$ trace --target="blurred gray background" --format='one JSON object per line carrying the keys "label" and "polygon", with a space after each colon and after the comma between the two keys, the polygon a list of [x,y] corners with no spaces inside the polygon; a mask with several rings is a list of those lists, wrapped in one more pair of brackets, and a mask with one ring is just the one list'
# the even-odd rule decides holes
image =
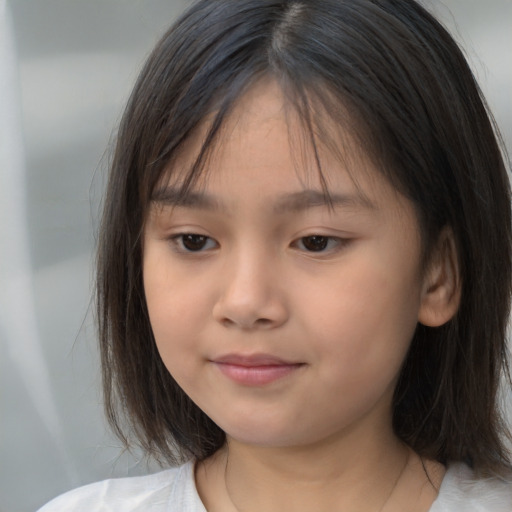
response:
{"label": "blurred gray background", "polygon": [[[148,470],[138,457],[121,453],[120,443],[107,431],[102,415],[100,377],[92,314],[89,310],[98,208],[104,183],[110,145],[125,102],[145,56],[176,15],[186,6],[188,0],[9,0],[0,0],[0,62],[0,100],[0,508],[0,512],[31,512],[56,495],[78,485],[113,476],[134,475]],[[426,2],[462,43],[504,135],[509,151],[512,147],[512,0],[438,0]]]}

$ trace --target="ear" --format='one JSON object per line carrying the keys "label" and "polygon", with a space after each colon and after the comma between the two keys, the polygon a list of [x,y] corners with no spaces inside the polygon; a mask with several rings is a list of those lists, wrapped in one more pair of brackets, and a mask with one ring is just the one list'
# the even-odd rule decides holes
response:
{"label": "ear", "polygon": [[429,264],[423,280],[421,302],[418,317],[418,321],[426,326],[435,327],[441,326],[453,318],[459,307],[461,292],[461,282],[458,263],[457,252],[451,228],[446,227],[442,230],[435,248],[430,258]]}

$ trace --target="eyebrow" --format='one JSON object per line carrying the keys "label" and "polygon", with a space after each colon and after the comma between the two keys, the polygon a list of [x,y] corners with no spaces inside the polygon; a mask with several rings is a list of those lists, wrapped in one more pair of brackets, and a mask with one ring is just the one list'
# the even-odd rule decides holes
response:
{"label": "eyebrow", "polygon": [[155,190],[151,197],[151,202],[164,206],[173,206],[187,208],[195,208],[213,211],[222,209],[220,203],[212,196],[205,193],[189,191],[184,193],[178,189],[168,187]]}
{"label": "eyebrow", "polygon": [[[371,210],[377,210],[376,205],[366,196],[361,193],[357,194],[329,194],[323,191],[311,189],[306,189],[301,191],[284,195],[278,198],[273,207],[275,214],[282,214],[291,212],[296,213],[315,207],[332,207],[361,208]],[[164,206],[172,206],[186,208],[194,208],[209,211],[220,211],[226,209],[215,197],[206,193],[190,191],[184,194],[178,189],[168,187],[155,190],[151,198],[151,202]]]}
{"label": "eyebrow", "polygon": [[376,205],[367,197],[361,193],[357,194],[331,194],[323,191],[308,189],[302,191],[286,195],[279,199],[274,206],[275,213],[299,212],[314,207],[329,207],[362,208],[372,210],[376,209]]}

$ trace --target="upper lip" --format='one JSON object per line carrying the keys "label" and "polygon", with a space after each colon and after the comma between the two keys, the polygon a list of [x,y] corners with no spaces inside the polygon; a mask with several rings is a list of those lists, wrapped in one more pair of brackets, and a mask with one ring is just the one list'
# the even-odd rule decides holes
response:
{"label": "upper lip", "polygon": [[294,362],[285,360],[281,358],[268,354],[254,354],[250,355],[236,354],[226,354],[213,359],[213,362],[220,364],[227,364],[246,367],[267,366],[287,366],[301,364]]}

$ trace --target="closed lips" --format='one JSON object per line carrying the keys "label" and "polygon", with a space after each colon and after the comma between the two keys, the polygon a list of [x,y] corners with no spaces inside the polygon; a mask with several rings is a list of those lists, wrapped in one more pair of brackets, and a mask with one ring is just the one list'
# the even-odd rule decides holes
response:
{"label": "closed lips", "polygon": [[267,355],[246,356],[236,355],[229,355],[218,358],[213,361],[218,367],[223,374],[236,383],[248,386],[259,386],[271,383],[293,373],[296,370],[305,364],[291,362]]}

